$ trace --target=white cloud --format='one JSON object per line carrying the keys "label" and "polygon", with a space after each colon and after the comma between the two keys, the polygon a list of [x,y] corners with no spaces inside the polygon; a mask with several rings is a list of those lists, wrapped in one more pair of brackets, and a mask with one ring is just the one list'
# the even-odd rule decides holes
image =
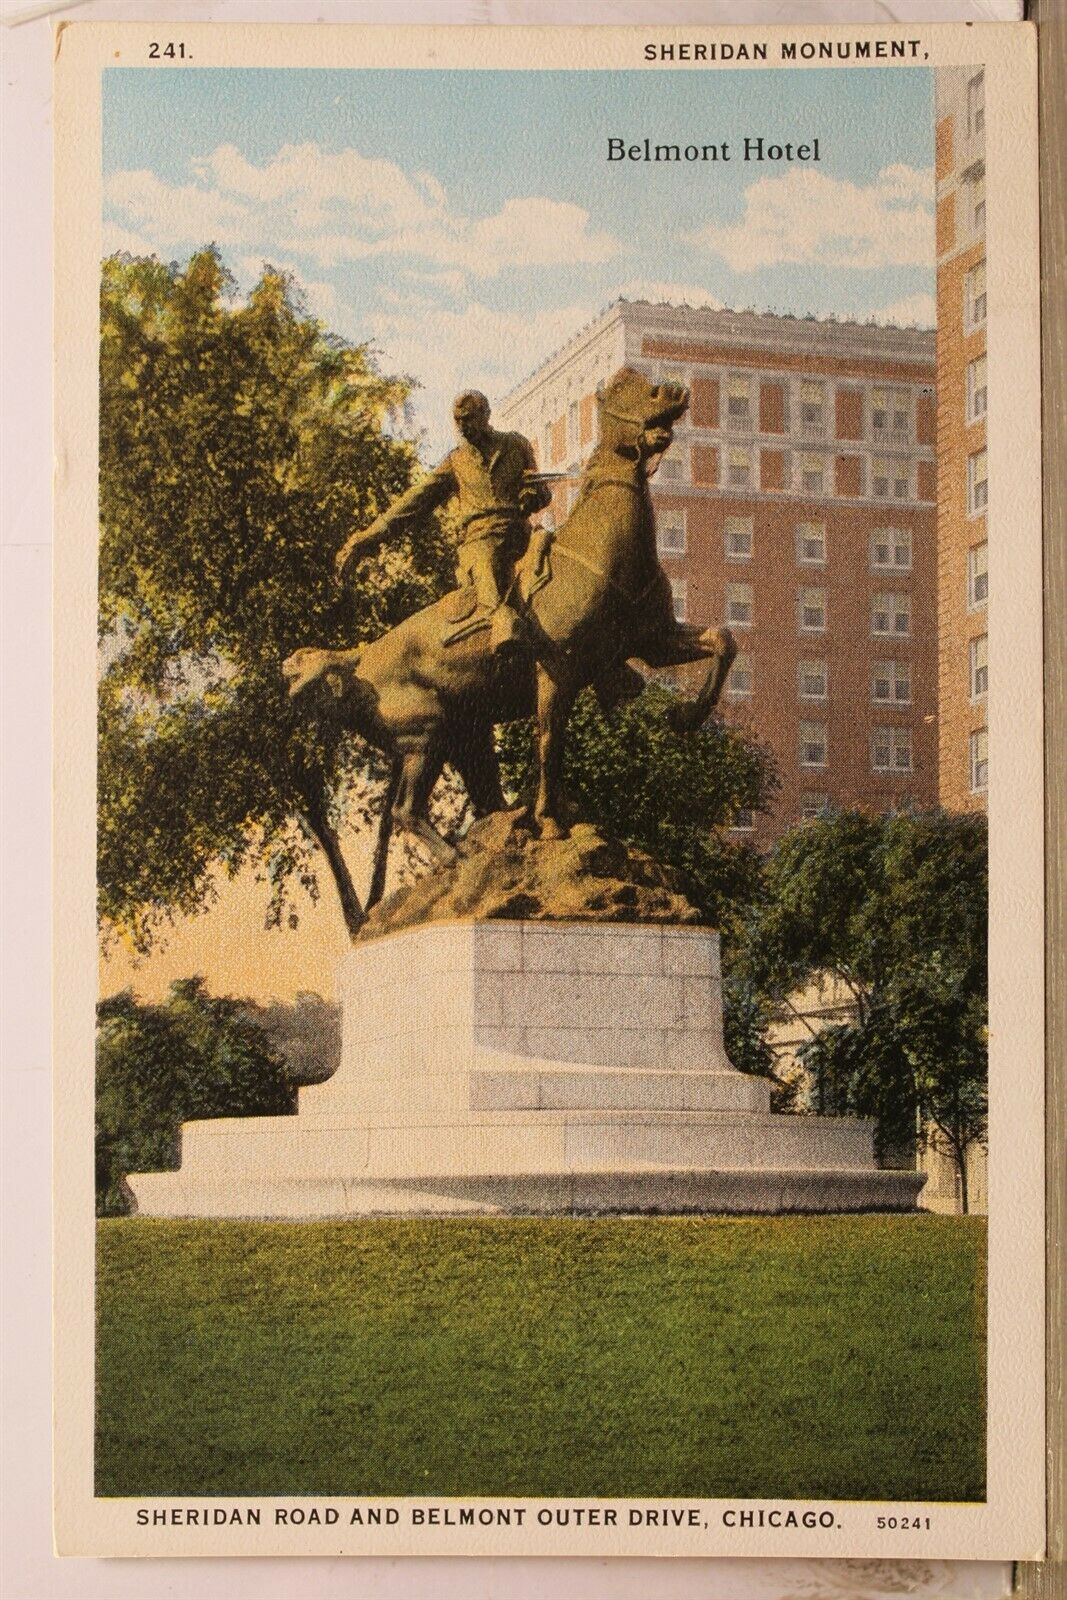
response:
{"label": "white cloud", "polygon": [[508,268],[601,263],[623,248],[611,234],[592,228],[589,213],[578,205],[535,196],[510,198],[494,215],[468,217],[453,207],[439,181],[430,173],[407,174],[393,162],[366,158],[354,149],[328,153],[315,144],[284,145],[262,166],[251,162],[231,143],[191,162],[194,182],[170,184],[149,171],[120,171],[108,180],[105,193],[115,224],[152,242],[156,250],[215,241],[247,250],[263,244],[329,269],[342,262],[378,257],[409,257],[429,263],[436,272],[490,279]]}
{"label": "white cloud", "polygon": [[607,232],[589,230],[589,213],[576,204],[540,198],[509,199],[499,213],[469,226],[467,266],[469,271],[478,272],[477,262],[496,264],[482,269],[483,273],[515,265],[589,264],[607,260],[621,248]]}
{"label": "white cloud", "polygon": [[936,302],[933,294],[919,292],[900,299],[872,313],[873,320],[880,324],[893,324],[901,327],[916,326],[924,328],[932,328],[936,326]]}
{"label": "white cloud", "polygon": [[424,270],[401,268],[398,276],[405,280],[434,287],[456,294],[461,293],[467,285],[467,274],[460,269]]}
{"label": "white cloud", "polygon": [[725,259],[733,270],[744,273],[775,265],[809,263],[830,267],[870,269],[894,265],[930,265],[933,260],[933,172],[898,164],[885,167],[872,184],[860,185],[797,167],[779,176],[757,179],[745,192],[746,213],[740,222],[725,226],[709,225],[692,236],[692,242]]}
{"label": "white cloud", "polygon": [[138,257],[149,257],[160,253],[158,247],[145,238],[113,223],[105,223],[102,232],[102,246],[104,255],[126,253]]}
{"label": "white cloud", "polygon": [[150,238],[157,253],[166,253],[172,246],[189,241],[199,244],[213,242],[238,244],[247,236],[247,205],[239,199],[192,184],[169,184],[149,170],[123,170],[110,175],[105,185],[105,199],[118,225],[137,229],[141,235]]}

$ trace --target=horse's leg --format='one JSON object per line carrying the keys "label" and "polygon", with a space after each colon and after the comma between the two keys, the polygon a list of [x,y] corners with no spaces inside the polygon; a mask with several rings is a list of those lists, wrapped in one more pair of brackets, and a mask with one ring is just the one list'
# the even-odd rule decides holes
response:
{"label": "horse's leg", "polygon": [[717,704],[737,652],[736,642],[728,629],[707,630],[701,639],[714,647],[713,664],[694,700],[681,702],[673,707],[670,714],[671,726],[678,732],[694,732],[704,725]]}
{"label": "horse's leg", "polygon": [[393,813],[400,787],[402,764],[398,753],[393,758],[377,834],[370,887],[366,903],[368,911],[381,900],[385,888],[388,860],[388,851],[393,825]]}
{"label": "horse's leg", "polygon": [[534,821],[542,839],[565,838],[568,832],[562,813],[562,770],[567,716],[572,698],[564,692],[558,680],[554,678],[539,663],[537,674],[538,784],[534,807]]}
{"label": "horse's leg", "polygon": [[442,770],[443,758],[437,742],[420,738],[401,742],[401,766],[398,793],[392,812],[393,826],[412,833],[424,844],[438,863],[448,865],[455,861],[457,853],[429,821],[429,801],[435,784]]}
{"label": "horse's leg", "polygon": [[604,716],[610,716],[619,705],[638,698],[646,686],[646,681],[642,674],[623,661],[607,671],[592,683],[599,705]]}
{"label": "horse's leg", "polygon": [[501,786],[498,762],[490,725],[476,724],[456,733],[456,741],[447,758],[464,784],[475,816],[479,818],[506,808],[507,803]]}
{"label": "horse's leg", "polygon": [[337,835],[329,821],[324,809],[309,805],[305,814],[309,826],[332,869],[337,887],[347,931],[351,939],[355,940],[366,918],[366,912],[360,901]]}
{"label": "horse's leg", "polygon": [[702,660],[711,660],[713,664],[695,699],[680,701],[670,709],[669,719],[672,727],[679,732],[694,732],[702,726],[718,702],[729,671],[738,650],[732,633],[725,628],[699,630],[683,626],[642,647],[641,658],[653,668],[683,665]]}

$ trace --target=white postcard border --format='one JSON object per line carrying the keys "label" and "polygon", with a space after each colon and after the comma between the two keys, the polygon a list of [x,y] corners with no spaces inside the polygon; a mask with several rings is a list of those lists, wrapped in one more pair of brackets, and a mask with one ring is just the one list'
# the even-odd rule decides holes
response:
{"label": "white postcard border", "polygon": [[[990,519],[999,532],[990,547],[990,1227],[989,1233],[989,1497],[984,1505],[761,1502],[763,1510],[815,1514],[817,1526],[732,1530],[721,1517],[730,1508],[760,1510],[749,1502],[670,1502],[698,1512],[698,1526],[655,1531],[625,1525],[629,1508],[653,1503],[567,1500],[525,1502],[533,1511],[521,1539],[504,1530],[397,1525],[353,1534],[343,1514],[368,1501],[321,1499],[211,1500],[214,1505],[261,1506],[261,1529],[138,1526],[137,1510],[180,1502],[93,1498],[93,1013],[96,999],[94,771],[95,771],[97,270],[100,255],[100,71],[107,64],[182,71],[180,63],[148,67],[146,42],[159,34],[159,24],[66,23],[57,35],[57,193],[63,197],[56,220],[57,464],[55,493],[55,872],[56,1528],[60,1552],[83,1555],[649,1555],[999,1558],[1039,1555],[1044,1543],[1043,797],[1037,214],[1034,30],[1018,23],[974,26],[903,24],[886,28],[436,28],[180,24],[195,67],[264,65],[672,70],[640,56],[644,41],[918,39],[920,54],[899,65],[986,64]],[[619,1510],[615,1529],[540,1527],[535,1512],[595,1505]],[[339,1508],[339,1523],[297,1533],[269,1526],[275,1505]],[[878,1516],[931,1517],[931,1532],[877,1530]],[[820,60],[783,66],[792,71],[835,64]],[[833,1514],[834,1527],[818,1527],[819,1512]]]}

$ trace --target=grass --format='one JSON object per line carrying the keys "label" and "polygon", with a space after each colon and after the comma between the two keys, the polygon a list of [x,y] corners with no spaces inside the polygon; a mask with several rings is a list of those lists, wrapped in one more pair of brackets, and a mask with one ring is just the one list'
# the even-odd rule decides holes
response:
{"label": "grass", "polygon": [[984,1228],[980,1219],[872,1216],[803,1218],[373,1220],[291,1224],[117,1220],[98,1226],[98,1495],[482,1495],[977,1500],[984,1496]]}

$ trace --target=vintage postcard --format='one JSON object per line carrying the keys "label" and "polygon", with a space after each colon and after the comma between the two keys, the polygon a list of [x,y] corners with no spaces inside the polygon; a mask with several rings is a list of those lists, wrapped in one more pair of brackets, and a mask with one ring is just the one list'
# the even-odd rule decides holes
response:
{"label": "vintage postcard", "polygon": [[1026,25],[803,29],[522,29],[69,24],[57,32],[56,1013],[57,1548],[73,1555],[541,1554],[1007,1559],[1043,1551],[1042,640],[1034,33]]}

